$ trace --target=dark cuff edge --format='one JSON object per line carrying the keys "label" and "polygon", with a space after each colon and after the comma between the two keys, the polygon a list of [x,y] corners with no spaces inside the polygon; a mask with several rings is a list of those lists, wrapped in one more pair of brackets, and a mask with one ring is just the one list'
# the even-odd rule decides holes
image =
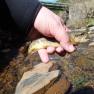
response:
{"label": "dark cuff edge", "polygon": [[42,5],[43,4],[39,3],[38,4],[34,10],[32,14],[34,14],[34,15],[31,20],[30,22],[31,22],[28,26],[26,32],[26,36],[30,31],[33,26],[34,28],[34,23],[37,16],[39,12],[42,7]]}

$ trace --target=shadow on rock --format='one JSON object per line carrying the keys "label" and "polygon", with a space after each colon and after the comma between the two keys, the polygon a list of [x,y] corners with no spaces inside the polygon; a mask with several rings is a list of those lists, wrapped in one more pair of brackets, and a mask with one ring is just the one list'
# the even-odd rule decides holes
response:
{"label": "shadow on rock", "polygon": [[86,87],[82,88],[78,90],[71,94],[94,94],[94,89],[90,87]]}

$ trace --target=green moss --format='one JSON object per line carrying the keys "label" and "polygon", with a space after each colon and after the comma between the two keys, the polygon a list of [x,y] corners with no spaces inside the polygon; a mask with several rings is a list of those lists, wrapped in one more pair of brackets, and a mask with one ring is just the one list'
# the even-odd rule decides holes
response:
{"label": "green moss", "polygon": [[58,0],[58,1],[64,3],[62,2],[67,2],[69,0]]}
{"label": "green moss", "polygon": [[72,79],[71,80],[71,81],[73,85],[76,89],[83,87],[86,82],[88,81],[88,77],[83,73],[82,73],[78,75],[73,75]]}
{"label": "green moss", "polygon": [[85,21],[87,21],[87,26],[91,26],[94,25],[94,18],[89,18]]}

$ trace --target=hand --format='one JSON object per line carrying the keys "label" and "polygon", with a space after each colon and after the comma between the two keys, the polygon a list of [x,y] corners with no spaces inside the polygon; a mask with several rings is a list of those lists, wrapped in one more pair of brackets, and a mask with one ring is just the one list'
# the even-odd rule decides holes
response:
{"label": "hand", "polygon": [[69,44],[69,37],[67,33],[69,30],[64,24],[62,24],[60,17],[55,14],[51,11],[45,7],[42,7],[39,12],[35,20],[34,24],[35,30],[36,28],[39,32],[48,37],[53,37],[58,41],[60,42],[61,46],[62,47],[52,48],[54,47],[49,47],[46,49],[40,49],[38,52],[42,61],[46,63],[47,62],[49,61],[48,54],[49,53],[54,53],[52,52],[57,51],[59,53],[64,50],[68,51],[69,52],[75,51],[73,50],[75,49],[74,46],[71,44]]}

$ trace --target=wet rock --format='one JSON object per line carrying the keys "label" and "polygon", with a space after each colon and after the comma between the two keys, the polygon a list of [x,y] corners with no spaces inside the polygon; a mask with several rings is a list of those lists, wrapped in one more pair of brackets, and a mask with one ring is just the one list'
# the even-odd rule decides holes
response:
{"label": "wet rock", "polygon": [[[24,79],[25,81],[25,77],[29,78],[28,74],[32,75],[32,72],[34,75],[37,71],[37,74],[42,74],[43,72],[43,76],[46,73],[50,73],[47,71],[51,70],[50,71],[58,69],[60,70],[62,74],[67,77],[68,81],[72,84],[75,89],[74,91],[79,88],[83,88],[83,86],[89,86],[93,88],[94,88],[94,47],[91,47],[85,44],[81,44],[81,46],[78,45],[76,51],[70,54],[68,53],[61,55],[56,54],[56,53],[51,55],[50,59],[53,60],[46,64],[43,63],[39,64],[38,63],[40,63],[40,60],[38,54],[38,53],[30,57],[31,61],[31,64],[30,62],[24,63],[24,58],[26,57],[22,54],[18,55],[10,64],[0,76],[0,94],[14,94],[14,91],[16,86],[18,82],[22,77],[23,76],[19,75],[24,73]],[[54,80],[48,85],[44,88],[41,89],[34,94],[45,94],[46,90],[48,92],[50,89],[52,87],[59,82],[61,78],[59,78],[57,82],[57,79],[55,82]],[[33,67],[32,64],[32,63],[36,62],[37,62],[37,64],[39,65],[37,65]],[[57,92],[59,92],[59,90],[57,87]],[[55,63],[53,62],[52,61],[55,61]],[[60,93],[62,94],[64,92]],[[21,52],[23,52],[22,50]],[[53,66],[54,65],[56,66]]]}
{"label": "wet rock", "polygon": [[[3,69],[1,73],[0,71],[0,94],[13,94],[15,90],[16,86],[18,82],[21,78],[24,72],[26,72],[28,70],[32,69],[32,63],[28,63],[27,66],[24,62],[24,60],[26,55],[26,51],[27,45],[24,45],[18,49],[16,49],[16,52],[18,50],[18,52],[14,58],[11,58],[11,62],[10,60],[9,65],[4,68]],[[15,51],[11,49],[12,54],[13,52]],[[8,61],[7,62],[8,64]]]}
{"label": "wet rock", "polygon": [[89,32],[90,30],[92,34],[94,31],[94,26],[91,26],[89,29]]}
{"label": "wet rock", "polygon": [[94,81],[90,80],[92,81],[89,81],[89,82],[84,85],[92,88],[93,90],[94,88]]}
{"label": "wet rock", "polygon": [[29,76],[29,74],[40,73],[45,73],[49,71],[49,69],[53,66],[53,62],[50,62],[46,64],[45,63],[41,63],[33,67],[34,68],[29,71],[25,72],[22,78],[25,79],[27,79],[25,78]]}
{"label": "wet rock", "polygon": [[[41,72],[38,73],[38,72],[33,73],[33,74],[29,72],[28,74],[28,71],[26,75],[26,72],[24,77],[24,74],[20,82],[18,83],[15,94],[40,94],[39,92],[38,91],[40,91],[40,89],[43,93],[40,93],[42,94],[44,94],[44,92],[42,91],[46,91],[42,89],[45,88],[46,88],[47,85],[51,84],[51,82],[53,82],[59,75],[60,71],[58,70],[55,71],[42,73],[43,72],[39,73]],[[37,91],[38,92],[38,93],[36,93]]]}
{"label": "wet rock", "polygon": [[[59,69],[63,71],[61,72],[65,74],[64,75],[68,78],[68,82],[69,80],[73,86],[73,90],[77,90],[78,88],[82,88],[87,85],[87,86],[91,86],[93,85],[89,85],[93,83],[90,83],[91,81],[94,82],[93,75],[94,77],[94,72],[93,74],[94,68],[94,47],[90,47],[88,46],[88,42],[80,44],[79,44],[75,47],[78,49],[74,52],[70,54],[68,53],[66,53],[66,54],[62,56],[62,55],[60,56],[53,54],[52,57],[50,57],[54,62],[55,60],[55,64],[54,67],[51,68],[51,70]],[[88,82],[89,84],[87,84]]]}
{"label": "wet rock", "polygon": [[89,43],[89,46],[94,46],[94,42],[90,42],[92,43]]}
{"label": "wet rock", "polygon": [[86,85],[87,84],[87,86],[89,85],[90,87],[90,84],[88,84],[86,83],[92,83],[91,84],[92,87],[94,84],[94,47],[87,47],[87,48],[80,52],[75,52],[70,55],[67,55],[65,59],[65,60],[62,65],[62,69],[64,70],[64,74],[66,75],[68,79],[73,85],[74,90],[77,90],[79,88],[85,87]]}
{"label": "wet rock", "polygon": [[50,88],[48,90],[45,94],[65,94],[68,90],[70,86],[70,84],[68,80],[61,78],[63,79],[61,79]]}

